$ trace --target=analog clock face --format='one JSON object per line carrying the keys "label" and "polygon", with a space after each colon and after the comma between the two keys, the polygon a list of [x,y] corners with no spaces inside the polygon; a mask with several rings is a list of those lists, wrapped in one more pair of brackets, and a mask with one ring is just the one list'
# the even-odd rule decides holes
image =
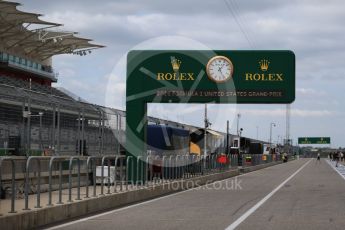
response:
{"label": "analog clock face", "polygon": [[231,77],[232,79],[233,69],[233,65],[231,61],[226,57],[222,56],[214,56],[216,57],[211,58],[208,63],[206,69],[208,77],[212,80],[218,83],[228,81]]}

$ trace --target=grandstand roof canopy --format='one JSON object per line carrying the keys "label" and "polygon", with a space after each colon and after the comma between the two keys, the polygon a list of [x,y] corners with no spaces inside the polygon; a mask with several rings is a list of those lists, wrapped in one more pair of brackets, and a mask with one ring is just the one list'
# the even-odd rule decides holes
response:
{"label": "grandstand roof canopy", "polygon": [[[22,5],[19,3],[0,0],[0,43],[4,49],[8,51],[22,49],[24,55],[30,56],[40,60],[44,60],[54,55],[69,53],[79,54],[83,55],[88,50],[105,47],[104,46],[90,43],[90,39],[81,38],[74,36],[77,32],[67,32],[52,30],[52,29],[63,25],[58,23],[48,22],[40,19],[41,14],[25,12],[18,10],[17,6]],[[36,29],[29,29],[29,27],[36,27]]]}

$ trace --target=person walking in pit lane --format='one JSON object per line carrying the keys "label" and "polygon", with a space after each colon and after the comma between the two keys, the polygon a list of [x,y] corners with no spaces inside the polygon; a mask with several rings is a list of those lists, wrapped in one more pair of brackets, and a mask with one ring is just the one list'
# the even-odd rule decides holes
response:
{"label": "person walking in pit lane", "polygon": [[339,160],[340,156],[340,152],[336,152],[335,155],[336,166],[334,167],[338,167]]}

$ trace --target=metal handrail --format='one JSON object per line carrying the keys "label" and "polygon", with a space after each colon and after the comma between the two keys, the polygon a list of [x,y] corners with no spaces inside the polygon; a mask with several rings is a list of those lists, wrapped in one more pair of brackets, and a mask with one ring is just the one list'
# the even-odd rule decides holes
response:
{"label": "metal handrail", "polygon": [[58,204],[62,204],[62,164],[61,166],[62,162],[61,160],[65,160],[69,159],[69,157],[59,156],[52,156],[49,162],[49,177],[48,198],[48,202],[47,206],[51,206],[53,205],[52,202],[52,167],[55,159],[56,160],[60,160],[59,165],[59,200]]}
{"label": "metal handrail", "polygon": [[[93,178],[93,197],[96,197],[96,173],[94,169],[95,169],[95,166],[92,170],[93,174],[92,172]],[[93,159],[100,159],[103,157],[99,156],[89,156],[87,159],[87,169],[88,171],[90,167],[89,166]],[[86,183],[86,194],[85,198],[89,198],[89,183]]]}
{"label": "metal handrail", "polygon": [[[140,174],[140,158],[142,158],[142,156],[137,156],[136,159],[137,157],[136,172],[136,186],[138,186]],[[143,171],[142,167],[141,170],[142,171]]]}
{"label": "metal handrail", "polygon": [[80,195],[80,164],[81,158],[78,156],[71,156],[69,162],[69,175],[68,196],[69,197],[67,202],[73,202],[72,197],[72,169],[73,161],[76,160],[77,160],[78,168],[78,178],[77,195],[77,199],[75,200],[81,200]]}
{"label": "metal handrail", "polygon": [[[115,167],[114,184],[114,192],[116,192],[116,177],[117,167],[117,163],[120,158],[124,158],[124,156],[116,155],[117,156],[111,155],[106,155],[108,156],[103,156],[102,159],[101,168],[102,166],[101,177],[101,194],[99,195],[104,195],[104,166],[105,160],[108,160],[108,165],[107,163],[108,171],[108,181],[107,185],[108,189],[107,194],[111,194],[110,189],[110,160],[113,159],[114,159],[115,163]],[[122,182],[121,184],[121,191],[122,189]],[[122,171],[122,167],[121,167],[120,171]],[[122,164],[120,165],[122,166]]]}
{"label": "metal handrail", "polygon": [[[231,154],[226,156],[229,162],[226,163],[218,162],[219,155],[215,154],[206,156],[187,155],[165,156],[161,157],[157,156],[140,156],[136,157],[132,156],[109,155],[105,156],[91,156],[87,157],[79,156],[54,156],[50,157],[36,156],[20,159],[12,157],[0,157],[0,187],[3,187],[3,166],[5,161],[10,161],[12,170],[11,186],[12,192],[10,213],[15,213],[16,197],[16,168],[18,168],[17,160],[26,160],[25,177],[24,176],[25,184],[25,206],[24,210],[30,210],[29,206],[30,180],[32,177],[33,165],[33,161],[37,162],[35,170],[36,174],[37,188],[35,192],[36,201],[35,208],[41,208],[41,190],[43,164],[46,160],[49,166],[48,195],[48,202],[42,205],[53,206],[53,192],[54,186],[58,186],[58,200],[57,204],[62,204],[62,181],[63,175],[62,166],[64,162],[68,162],[68,202],[72,202],[72,169],[74,161],[77,161],[78,173],[77,184],[73,186],[77,188],[77,196],[75,200],[81,200],[80,194],[81,180],[85,181],[86,195],[84,198],[89,198],[90,192],[90,177],[81,179],[81,166],[83,161],[86,161],[87,174],[93,173],[93,197],[104,194],[105,179],[104,172],[104,167],[108,159],[108,176],[110,176],[110,160],[115,160],[115,176],[113,181],[114,185],[114,189],[110,189],[111,183],[108,183],[108,190],[106,194],[109,194],[118,192],[118,174],[120,174],[120,190],[123,191],[124,182],[126,183],[125,188],[128,192],[128,187],[131,182],[132,189],[135,185],[139,188],[154,186],[159,183],[175,182],[177,180],[181,180],[237,168],[239,156],[235,154]],[[246,154],[242,154],[242,165],[246,166],[245,159],[248,155],[252,157],[252,165],[258,165],[280,160],[279,156],[275,157],[268,155],[265,160],[262,155]],[[96,177],[95,169],[96,164],[92,165],[98,159],[102,159],[102,177],[101,194],[97,194]],[[160,172],[156,176],[152,168],[156,159],[161,167]],[[53,174],[53,170],[59,171],[59,175]],[[54,178],[58,179],[58,184],[54,184]],[[122,167],[126,162],[126,168]],[[56,164],[58,164],[59,168],[55,168]],[[133,178],[129,178],[131,172]],[[134,169],[137,170],[134,176]],[[0,196],[3,195],[0,190]],[[158,179],[160,175],[162,179]],[[125,177],[122,176],[125,172]],[[135,177],[137,181],[134,181]]]}
{"label": "metal handrail", "polygon": [[42,208],[40,205],[40,195],[41,191],[40,191],[41,173],[41,164],[40,160],[43,159],[49,159],[49,157],[39,156],[30,156],[27,160],[26,165],[25,184],[25,206],[23,210],[30,210],[30,208],[28,206],[29,197],[28,199],[29,182],[30,164],[32,160],[33,160],[37,161],[38,167],[38,176],[37,193],[37,203],[35,207],[36,208]]}
{"label": "metal handrail", "polygon": [[[131,156],[127,156],[126,161],[126,191],[128,191],[129,177],[129,168],[132,168],[131,173],[133,179],[134,173],[134,167],[129,167],[129,165],[130,159],[133,165],[133,157]],[[133,190],[133,181],[132,179],[131,187]]]}

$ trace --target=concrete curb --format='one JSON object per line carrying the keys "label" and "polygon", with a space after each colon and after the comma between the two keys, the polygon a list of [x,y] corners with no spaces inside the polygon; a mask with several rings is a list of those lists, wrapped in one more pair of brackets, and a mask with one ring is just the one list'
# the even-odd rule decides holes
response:
{"label": "concrete curb", "polygon": [[0,217],[0,222],[1,230],[14,229],[30,229],[35,228],[61,221],[64,221],[73,218],[80,217],[85,215],[103,211],[120,207],[130,204],[166,195],[187,189],[204,185],[213,182],[222,180],[236,176],[240,174],[240,171],[245,173],[269,167],[281,163],[279,162],[272,162],[266,164],[243,168],[240,170],[236,169],[183,180],[171,182],[169,187],[169,183],[161,184],[152,187],[101,196],[96,198],[91,198],[80,201],[38,209]]}

